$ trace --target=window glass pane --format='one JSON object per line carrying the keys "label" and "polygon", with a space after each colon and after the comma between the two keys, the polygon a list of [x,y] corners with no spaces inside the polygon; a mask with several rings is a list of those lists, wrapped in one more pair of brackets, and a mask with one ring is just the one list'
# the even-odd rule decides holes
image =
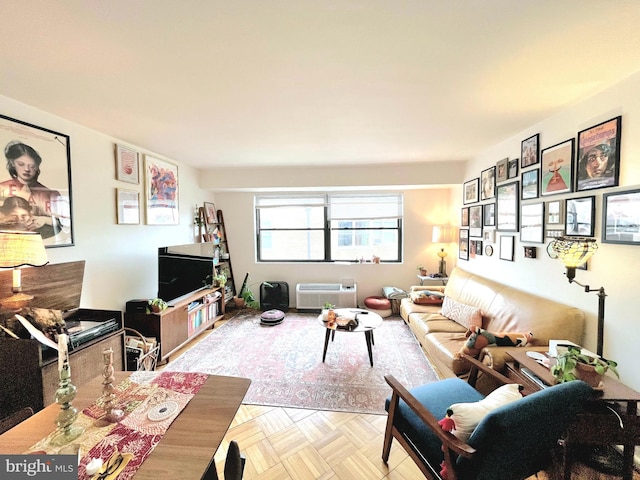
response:
{"label": "window glass pane", "polygon": [[[364,230],[352,229],[350,230],[333,230],[331,234],[331,246],[332,260],[351,261],[355,261],[360,259],[371,260],[373,255],[379,256],[382,261],[398,261],[398,230]],[[355,242],[347,243],[341,240],[348,237],[357,239]]]}
{"label": "window glass pane", "polygon": [[291,230],[285,231],[277,231],[261,232],[260,237],[261,241],[267,233],[269,237],[269,242],[260,242],[261,250],[259,258],[264,261],[283,260],[310,260],[320,261],[324,260],[324,234],[323,230],[303,230],[301,231]]}
{"label": "window glass pane", "polygon": [[259,228],[264,229],[265,227],[278,229],[293,228],[324,228],[324,207],[292,206],[285,206],[277,208],[261,208],[259,216],[260,222]]}

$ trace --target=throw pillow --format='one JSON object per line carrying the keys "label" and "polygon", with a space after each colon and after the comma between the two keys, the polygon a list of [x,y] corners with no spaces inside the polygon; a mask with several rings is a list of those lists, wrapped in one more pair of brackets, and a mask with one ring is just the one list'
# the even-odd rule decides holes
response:
{"label": "throw pillow", "polygon": [[515,384],[506,384],[496,389],[480,401],[471,403],[462,403],[452,404],[447,411],[447,416],[453,423],[453,429],[451,433],[462,441],[466,442],[471,435],[478,424],[493,410],[522,398],[521,390],[522,386]]}
{"label": "throw pillow", "polygon": [[482,327],[482,311],[476,307],[458,302],[450,298],[445,296],[442,306],[441,314],[444,316],[469,329],[473,326]]}
{"label": "throw pillow", "polygon": [[444,296],[441,292],[427,290],[413,291],[410,296],[411,300],[414,304],[425,305],[442,305]]}
{"label": "throw pillow", "polygon": [[466,332],[467,339],[461,348],[458,356],[463,353],[476,357],[486,346],[498,346],[521,347],[528,345],[533,337],[533,333],[529,332],[519,333],[521,332],[507,332],[493,333],[479,327],[473,326]]}

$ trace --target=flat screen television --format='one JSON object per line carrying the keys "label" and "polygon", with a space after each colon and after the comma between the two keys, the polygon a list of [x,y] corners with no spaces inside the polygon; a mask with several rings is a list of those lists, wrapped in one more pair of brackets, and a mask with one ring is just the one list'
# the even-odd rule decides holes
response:
{"label": "flat screen television", "polygon": [[[205,287],[207,276],[212,275],[213,269],[212,256],[197,251],[198,245],[183,245],[185,246],[161,247],[158,251],[158,297],[166,301],[171,302]],[[196,255],[192,253],[201,253]]]}

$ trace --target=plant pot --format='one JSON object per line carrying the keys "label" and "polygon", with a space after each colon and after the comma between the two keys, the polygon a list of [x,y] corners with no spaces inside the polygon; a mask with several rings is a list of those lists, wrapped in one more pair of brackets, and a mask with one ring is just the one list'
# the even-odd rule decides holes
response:
{"label": "plant pot", "polygon": [[422,269],[421,271],[420,269],[420,274],[421,276],[425,276],[427,275],[427,271],[426,269]]}
{"label": "plant pot", "polygon": [[575,369],[575,376],[579,379],[583,381],[592,387],[597,388],[600,384],[602,380],[603,375],[597,372],[593,366],[582,363],[577,363]]}
{"label": "plant pot", "polygon": [[233,300],[236,308],[244,308],[245,306],[245,301],[243,298],[239,297],[234,297]]}

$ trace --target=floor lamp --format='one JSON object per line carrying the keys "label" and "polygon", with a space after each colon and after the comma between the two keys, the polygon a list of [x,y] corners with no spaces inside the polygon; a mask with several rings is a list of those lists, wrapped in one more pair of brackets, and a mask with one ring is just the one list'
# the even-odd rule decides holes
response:
{"label": "floor lamp", "polygon": [[[456,232],[456,227],[449,225],[437,225],[433,227],[432,238],[432,243],[450,243],[455,240]],[[437,254],[440,259],[439,262],[439,275],[442,277],[447,277],[445,257],[448,255],[443,246]]]}
{"label": "floor lamp", "polygon": [[34,297],[22,292],[21,267],[26,265],[38,267],[48,263],[44,245],[41,235],[37,232],[19,231],[0,231],[0,268],[13,268],[12,283],[12,288],[13,296],[0,299],[0,305],[7,310],[15,310],[21,308]]}

